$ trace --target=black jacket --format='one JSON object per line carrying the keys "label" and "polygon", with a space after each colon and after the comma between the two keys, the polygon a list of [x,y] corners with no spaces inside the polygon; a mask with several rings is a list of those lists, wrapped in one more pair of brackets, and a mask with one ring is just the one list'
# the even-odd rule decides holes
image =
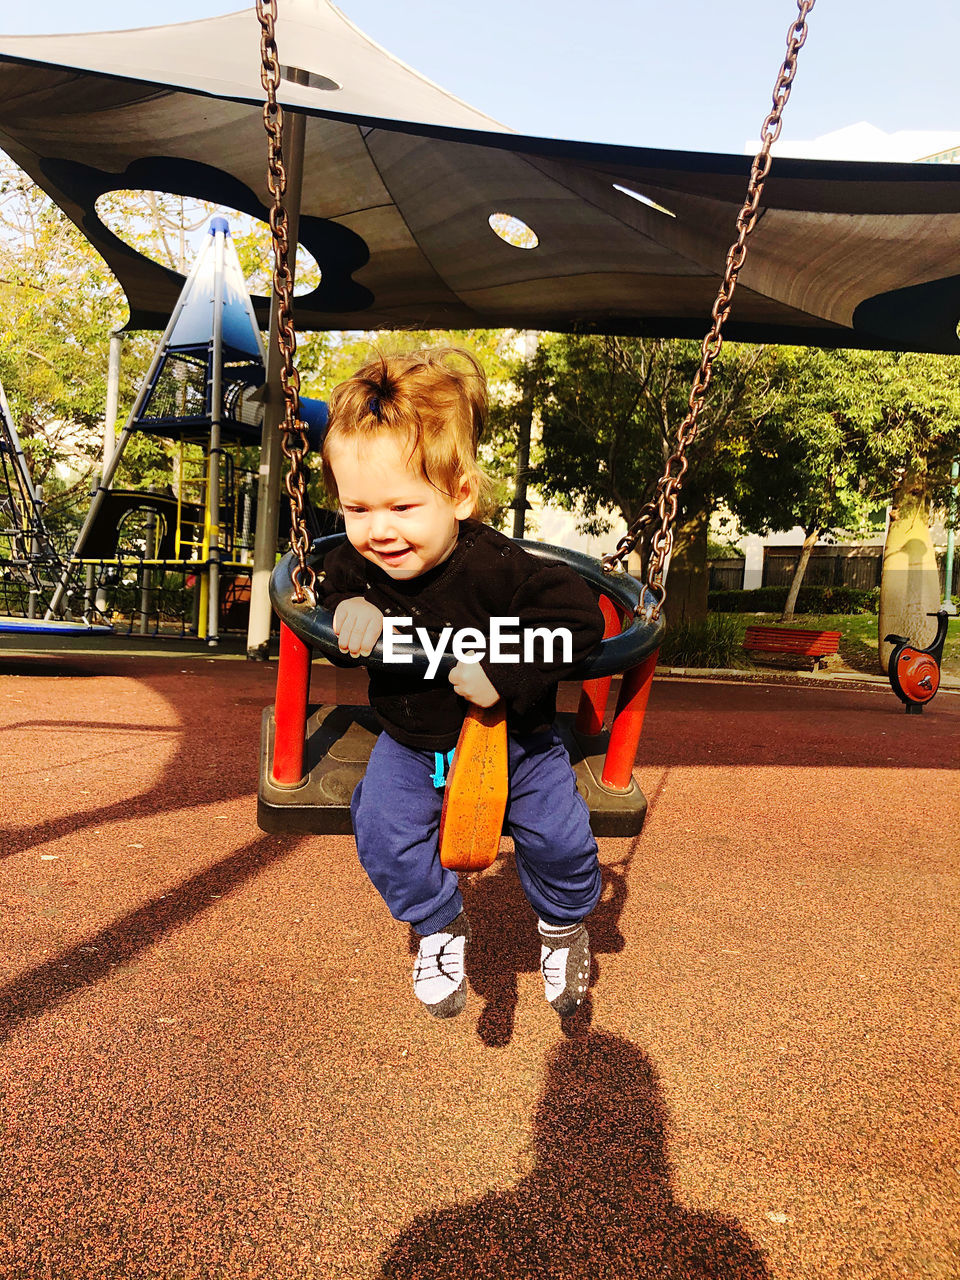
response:
{"label": "black jacket", "polygon": [[[475,627],[488,636],[491,616],[519,617],[518,631],[535,626],[569,628],[572,639],[572,664],[543,661],[543,645],[535,647],[540,661],[522,662],[523,646],[512,649],[522,657],[520,663],[492,663],[486,655],[479,664],[506,703],[509,729],[515,733],[530,733],[548,726],[555,719],[557,683],[596,646],[603,634],[603,618],[592,591],[572,568],[541,562],[508,537],[475,520],[461,521],[457,546],[447,560],[414,579],[395,580],[345,542],[326,556],[319,592],[321,603],[332,611],[342,600],[360,595],[388,615],[412,618],[412,628],[423,627],[435,641],[444,627]],[[386,732],[410,748],[447,752],[456,745],[467,704],[453,690],[445,673],[428,680],[400,663],[370,674],[369,701]]]}

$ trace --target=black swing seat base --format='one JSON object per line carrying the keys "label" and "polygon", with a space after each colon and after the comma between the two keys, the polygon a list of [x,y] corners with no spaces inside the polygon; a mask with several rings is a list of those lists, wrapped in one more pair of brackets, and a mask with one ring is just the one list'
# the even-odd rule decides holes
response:
{"label": "black swing seat base", "polygon": [[[298,787],[279,787],[271,780],[275,725],[272,705],[263,710],[257,819],[260,830],[273,834],[351,834],[350,799],[362,775],[380,728],[369,706],[323,705],[308,708],[305,753],[305,779]],[[601,786],[600,780],[609,734],[587,737],[576,733],[573,714],[559,713],[556,723],[574,768],[578,789],[590,809],[591,827],[596,837],[633,837],[642,830],[648,802],[634,779],[626,792],[615,792]]]}

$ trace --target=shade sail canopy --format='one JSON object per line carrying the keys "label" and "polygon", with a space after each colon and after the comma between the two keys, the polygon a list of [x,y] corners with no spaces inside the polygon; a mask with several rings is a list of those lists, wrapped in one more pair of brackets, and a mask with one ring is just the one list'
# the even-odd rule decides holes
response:
{"label": "shade sail canopy", "polygon": [[[281,0],[276,39],[286,74],[280,100],[307,113],[301,240],[322,269],[319,287],[297,299],[296,318],[301,328],[510,327],[699,336],[705,329],[746,185],[749,160],[741,156],[624,147],[518,136],[446,93],[375,45],[326,0]],[[106,190],[144,188],[206,198],[263,218],[268,204],[258,25],[253,9],[219,18],[143,30],[68,36],[0,37],[0,144],[73,219],[115,272],[130,302],[130,327],[163,327],[184,281],[123,243],[99,220],[95,202]],[[781,159],[773,165],[726,334],[744,340],[960,353],[960,166],[850,163]],[[489,222],[494,214],[510,215],[535,232],[536,247],[519,247],[498,237]],[[265,324],[268,303],[258,300],[258,316]]]}

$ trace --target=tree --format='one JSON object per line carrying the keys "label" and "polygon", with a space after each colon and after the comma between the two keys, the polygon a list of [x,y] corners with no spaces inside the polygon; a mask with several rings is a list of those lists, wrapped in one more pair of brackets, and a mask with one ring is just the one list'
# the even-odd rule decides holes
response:
{"label": "tree", "polygon": [[[579,515],[583,530],[601,534],[611,529],[611,507],[629,525],[648,502],[675,446],[676,429],[686,414],[692,381],[701,357],[700,344],[693,341],[556,334],[542,343],[536,365],[536,399],[543,435],[536,459],[536,481],[542,493]],[[717,500],[729,491],[740,452],[739,442],[765,393],[763,347],[725,346],[701,415],[700,435],[689,451],[690,466],[681,488],[670,572],[671,617],[704,618],[707,592],[706,553],[709,516]]]}
{"label": "tree", "polygon": [[927,614],[937,609],[940,600],[939,581],[928,527],[931,510],[948,508],[950,493],[950,464],[960,451],[960,388],[955,357],[903,353],[846,353],[854,394],[850,394],[844,409],[861,434],[865,461],[885,485],[891,510],[884,553],[879,619],[879,661],[885,672],[891,648],[884,639],[887,633],[910,635],[916,644],[925,645],[934,637],[935,625]]}
{"label": "tree", "polygon": [[814,546],[825,532],[864,531],[875,525],[882,492],[875,474],[864,472],[862,436],[844,408],[853,386],[844,353],[786,346],[770,350],[767,358],[768,396],[743,442],[742,463],[728,504],[743,526],[757,532],[789,529],[798,524],[804,531],[803,545],[786,600],[782,621],[792,620],[799,591]]}
{"label": "tree", "polygon": [[[5,321],[0,338],[0,372],[35,483],[44,487],[48,497],[69,490],[71,484],[83,483],[96,455],[96,426],[104,381],[96,378],[101,335],[111,320],[110,273],[97,257],[85,251],[85,242],[72,225],[12,162],[4,158],[0,167],[0,299]],[[57,465],[67,455],[78,458],[75,475],[66,475]],[[106,353],[103,347],[102,372],[106,371]]]}
{"label": "tree", "polygon": [[[8,322],[0,339],[0,372],[36,483],[43,485],[47,502],[46,519],[64,542],[70,541],[86,509],[92,478],[100,469],[110,334],[125,322],[128,312],[123,293],[109,269],[70,220],[11,160],[0,153],[0,296]],[[117,235],[146,255],[185,275],[189,270],[211,216],[222,211],[211,203],[158,192],[114,191],[99,198],[97,212]],[[180,446],[139,432],[127,444],[115,483],[130,489],[168,486]],[[271,239],[268,224],[232,211],[227,220],[250,290],[269,293],[271,286]],[[155,333],[127,333],[121,370],[120,414],[126,417],[158,340]],[[303,335],[299,357],[308,370],[322,362],[332,340],[328,334]],[[310,289],[318,282],[318,266],[302,254],[298,256],[299,288]],[[237,450],[238,466],[256,468],[260,459],[256,449]],[[187,446],[195,455],[203,454],[199,446]]]}
{"label": "tree", "polygon": [[[44,486],[47,524],[65,541],[70,538],[87,504],[92,475],[98,470],[102,444],[110,333],[122,325],[128,313],[125,298],[111,271],[69,219],[14,163],[0,153],[0,298],[6,321],[0,337],[0,372],[35,483]],[[129,337],[122,369],[121,404],[129,407],[154,347],[149,334]],[[144,486],[156,482],[164,455],[157,441],[145,437],[135,442],[124,462],[129,475]]]}
{"label": "tree", "polygon": [[930,510],[949,501],[949,464],[960,448],[960,396],[955,359],[946,356],[783,348],[770,355],[770,398],[764,413],[757,418],[731,505],[743,524],[758,531],[789,528],[798,523],[804,530],[804,545],[783,616],[790,619],[812,547],[825,531],[863,531],[877,526],[886,507],[891,509],[881,590],[881,666],[890,652],[882,640],[887,630],[902,631],[918,638],[933,631],[925,612],[936,607],[940,592],[927,526]]}

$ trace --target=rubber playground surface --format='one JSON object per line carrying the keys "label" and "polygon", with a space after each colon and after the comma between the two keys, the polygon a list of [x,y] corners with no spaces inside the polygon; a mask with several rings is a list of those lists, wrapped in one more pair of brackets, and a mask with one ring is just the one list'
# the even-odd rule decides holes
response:
{"label": "rubber playground surface", "polygon": [[[884,682],[656,679],[636,771],[651,808],[639,839],[601,841],[606,893],[590,922],[594,959],[590,1003],[563,1027],[543,1000],[535,928],[508,856],[464,886],[474,927],[467,1012],[450,1023],[432,1021],[412,997],[409,930],[391,921],[357,863],[351,838],[268,837],[255,827],[260,710],[272,700],[276,664],[132,646],[118,652],[0,650],[2,987],[0,1009],[0,1277],[36,1280],[298,1280],[302,1277],[543,1280],[861,1280],[960,1276],[960,1218],[957,916],[960,849],[960,692],[944,689],[920,716],[906,716]],[[313,695],[359,702],[363,678],[316,666]]]}

